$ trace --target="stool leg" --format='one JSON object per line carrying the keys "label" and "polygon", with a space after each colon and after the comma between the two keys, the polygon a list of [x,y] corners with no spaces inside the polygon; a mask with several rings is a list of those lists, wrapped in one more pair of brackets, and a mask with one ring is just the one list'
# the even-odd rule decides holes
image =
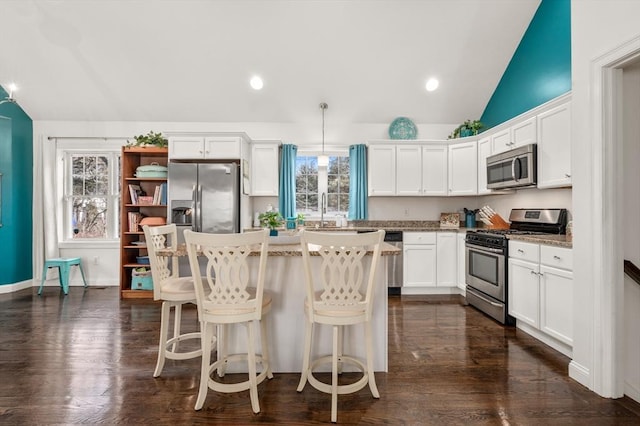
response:
{"label": "stool leg", "polygon": [[203,407],[209,387],[210,361],[211,355],[214,324],[204,322],[202,326],[201,334],[202,332],[201,341],[202,352],[201,363],[200,382],[197,400],[195,406],[195,410],[199,410]]}
{"label": "stool leg", "polygon": [[60,265],[59,270],[59,280],[63,290],[64,294],[66,295],[68,294],[69,286],[69,281],[70,267],[67,263]]}
{"label": "stool leg", "polygon": [[339,345],[338,342],[339,332],[340,326],[333,325],[333,339],[332,360],[332,364],[331,401],[331,422],[336,424],[337,420],[337,407],[338,385],[338,349]]}
{"label": "stool leg", "polygon": [[81,263],[78,263],[79,270],[80,270],[84,285],[85,289],[86,288],[88,287],[83,270],[82,265]]}
{"label": "stool leg", "polygon": [[305,335],[304,348],[303,363],[302,367],[300,380],[297,388],[297,392],[301,392],[306,384],[309,372],[310,358],[311,345],[313,330],[313,324],[305,314]]}
{"label": "stool leg", "polygon": [[269,340],[268,336],[268,332],[265,320],[265,317],[263,317],[260,322],[261,328],[262,357],[263,359],[263,368],[267,368],[267,377],[272,380],[273,374],[271,368],[270,358],[269,354],[268,345]]}
{"label": "stool leg", "polygon": [[367,371],[369,386],[372,394],[374,398],[380,398],[375,379],[373,360],[374,353],[373,346],[372,329],[372,325],[371,321],[368,321],[364,324],[365,328],[366,352],[367,364]]}
{"label": "stool leg", "polygon": [[169,302],[165,301],[162,304],[161,313],[161,317],[160,334],[158,350],[158,357],[156,367],[152,377],[157,377],[161,374],[163,367],[165,363],[165,352],[167,349],[167,341],[168,325],[170,318],[170,311],[171,307]]}
{"label": "stool leg", "polygon": [[46,277],[47,272],[49,268],[46,265],[43,267],[42,278],[40,286],[38,291],[38,295],[41,295]]}
{"label": "stool leg", "polygon": [[250,386],[249,387],[251,404],[253,412],[257,414],[260,410],[257,387],[256,369],[256,365],[254,333],[254,329],[255,321],[251,320],[246,323],[248,343],[247,345],[248,351],[247,357],[248,363],[248,370]]}

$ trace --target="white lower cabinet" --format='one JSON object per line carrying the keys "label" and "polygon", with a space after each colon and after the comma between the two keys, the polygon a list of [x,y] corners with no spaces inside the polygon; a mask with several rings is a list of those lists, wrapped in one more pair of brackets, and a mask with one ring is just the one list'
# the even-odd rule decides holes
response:
{"label": "white lower cabinet", "polygon": [[509,246],[509,271],[508,286],[509,314],[517,319],[519,327],[526,324],[524,330],[568,356],[573,344],[573,292],[572,249],[514,241],[510,241]]}
{"label": "white lower cabinet", "polygon": [[458,234],[454,232],[404,232],[403,237],[403,263],[404,287],[449,287],[454,288],[458,286]]}
{"label": "white lower cabinet", "polygon": [[466,290],[466,248],[465,244],[466,232],[461,232],[457,234],[457,277],[458,287],[462,290]]}
{"label": "white lower cabinet", "polygon": [[437,239],[436,280],[437,286],[448,287],[457,287],[457,262],[458,258],[457,253],[457,234],[453,232],[437,232]]}
{"label": "white lower cabinet", "polygon": [[403,273],[404,279],[403,286],[408,287],[432,287],[436,286],[436,261],[437,257],[436,240],[436,233],[427,233],[418,232],[412,233],[405,232],[403,235]]}

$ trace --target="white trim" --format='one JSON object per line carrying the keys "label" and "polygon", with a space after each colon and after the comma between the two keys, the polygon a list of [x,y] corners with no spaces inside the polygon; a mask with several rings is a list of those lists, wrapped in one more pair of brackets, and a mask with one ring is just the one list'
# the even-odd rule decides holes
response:
{"label": "white trim", "polygon": [[569,376],[576,381],[584,386],[588,388],[591,380],[590,376],[590,372],[588,368],[575,362],[576,361],[571,361],[569,365]]}
{"label": "white trim", "polygon": [[10,284],[0,285],[0,294],[6,294],[11,293],[28,288],[35,286],[35,280],[26,280],[21,282]]}
{"label": "white trim", "polygon": [[[623,303],[621,286],[623,282],[621,245],[620,238],[623,234],[619,228],[621,209],[620,178],[617,162],[621,154],[619,119],[616,113],[619,109],[619,74],[616,70],[640,56],[640,36],[591,61],[590,89],[591,123],[593,169],[591,186],[593,195],[592,204],[593,223],[591,276],[595,277],[593,288],[592,357],[593,372],[590,383],[593,390],[602,396],[615,398],[623,396],[623,382],[619,368],[623,342],[619,335]],[[580,372],[570,368],[570,374]]]}

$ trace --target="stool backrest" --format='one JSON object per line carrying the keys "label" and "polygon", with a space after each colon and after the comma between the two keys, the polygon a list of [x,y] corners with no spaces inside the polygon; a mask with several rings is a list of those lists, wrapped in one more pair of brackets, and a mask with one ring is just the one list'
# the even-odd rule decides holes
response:
{"label": "stool backrest", "polygon": [[[260,319],[263,295],[268,245],[268,230],[234,234],[216,234],[195,232],[188,230],[184,232],[188,255],[196,289],[196,296],[200,321],[205,319],[201,316],[223,311],[252,319]],[[257,271],[253,270],[248,260],[250,256],[256,256],[258,260]]]}
{"label": "stool backrest", "polygon": [[[370,233],[352,234],[305,231],[301,231],[301,239],[303,259],[307,284],[307,300],[313,300],[313,308],[321,310],[363,312],[370,318],[373,302],[374,287],[378,262],[381,255],[381,246],[385,233],[384,229]],[[321,257],[319,272],[312,264],[313,258]],[[311,254],[318,252],[316,256]]]}
{"label": "stool backrest", "polygon": [[177,248],[177,228],[175,224],[169,224],[167,225],[154,226],[144,225],[143,227],[150,263],[153,281],[154,283],[153,288],[155,300],[160,300],[162,282],[169,278],[179,277],[178,261],[178,257],[174,256],[159,256],[156,251],[163,248],[171,249],[175,251]]}

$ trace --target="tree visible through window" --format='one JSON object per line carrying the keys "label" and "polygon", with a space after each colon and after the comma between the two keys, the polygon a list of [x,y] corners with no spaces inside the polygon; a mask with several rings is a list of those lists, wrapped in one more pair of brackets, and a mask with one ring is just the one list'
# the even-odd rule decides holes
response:
{"label": "tree visible through window", "polygon": [[344,214],[348,213],[349,193],[349,156],[330,156],[328,167],[318,167],[317,156],[297,156],[296,161],[296,210],[300,213],[315,215],[320,213],[319,205],[322,192],[326,193],[327,207],[327,213]]}
{"label": "tree visible through window", "polygon": [[67,156],[69,161],[67,171],[71,173],[68,181],[66,201],[69,227],[65,227],[67,238],[74,239],[98,239],[115,238],[118,211],[117,207],[118,157],[110,153],[90,154],[74,154]]}

